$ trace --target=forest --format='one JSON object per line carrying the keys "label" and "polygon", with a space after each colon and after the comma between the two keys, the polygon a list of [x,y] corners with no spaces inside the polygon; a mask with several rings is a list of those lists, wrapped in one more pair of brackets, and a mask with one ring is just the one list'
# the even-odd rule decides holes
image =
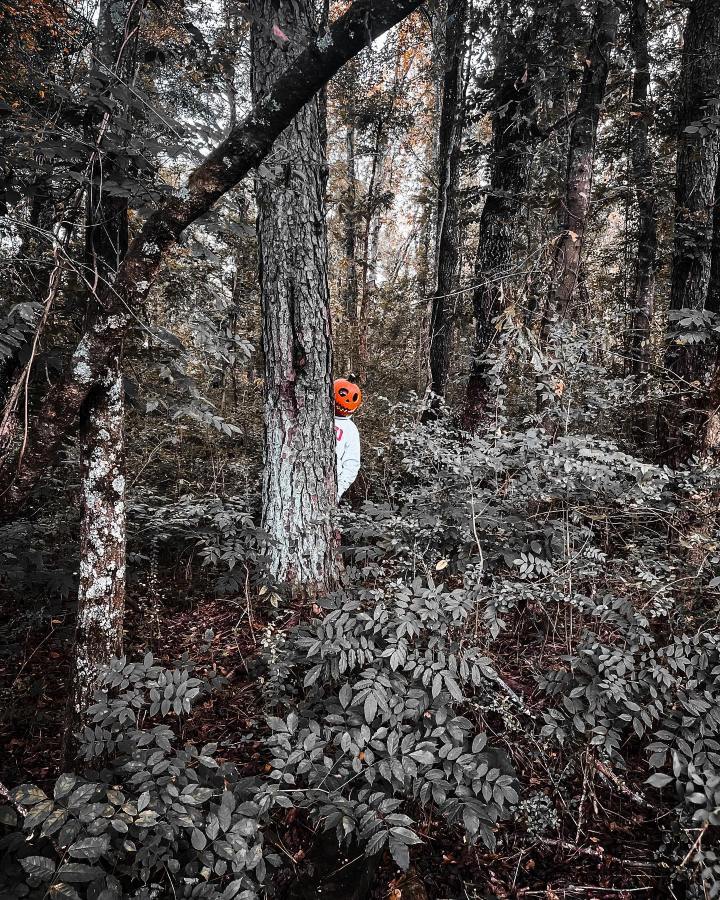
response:
{"label": "forest", "polygon": [[720,893],[720,0],[0,0],[0,900],[181,900],[522,900],[710,900]]}

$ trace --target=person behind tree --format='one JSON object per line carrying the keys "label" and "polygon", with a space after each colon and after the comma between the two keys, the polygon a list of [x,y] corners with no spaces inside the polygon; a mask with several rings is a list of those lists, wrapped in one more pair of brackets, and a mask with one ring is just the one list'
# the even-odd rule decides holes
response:
{"label": "person behind tree", "polygon": [[359,432],[351,417],[362,403],[362,393],[358,385],[347,379],[336,379],[334,383],[336,451],[337,459],[337,497],[338,501],[355,480],[360,468],[361,461]]}

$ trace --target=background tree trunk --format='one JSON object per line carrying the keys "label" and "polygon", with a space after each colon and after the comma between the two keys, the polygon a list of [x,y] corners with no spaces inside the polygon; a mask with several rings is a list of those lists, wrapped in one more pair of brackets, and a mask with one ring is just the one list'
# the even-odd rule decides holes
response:
{"label": "background tree trunk", "polygon": [[[674,311],[683,309],[704,310],[710,282],[715,194],[720,158],[720,131],[716,128],[704,129],[697,124],[707,116],[720,113],[720,5],[714,0],[697,0],[690,8],[685,29],[678,123],[679,130],[676,174],[675,221],[670,307]],[[667,364],[677,374],[691,381],[705,374],[707,370],[707,343],[669,346]]]}
{"label": "background tree trunk", "polygon": [[592,187],[594,157],[598,123],[606,87],[611,55],[617,36],[619,10],[616,0],[597,0],[590,42],[584,63],[583,80],[571,131],[568,154],[563,229],[557,240],[552,269],[553,277],[543,328],[543,338],[547,337],[550,326],[555,319],[566,317],[578,282],[582,250]]}
{"label": "background tree trunk", "polygon": [[650,362],[650,329],[653,317],[657,244],[657,218],[652,156],[649,145],[648,134],[652,113],[648,106],[648,92],[650,81],[650,62],[648,50],[648,0],[634,0],[631,13],[631,41],[634,60],[631,107],[631,157],[638,216],[638,243],[633,300],[631,343],[631,362],[633,375],[647,375]]}
{"label": "background tree trunk", "polygon": [[467,387],[462,426],[471,431],[477,429],[486,408],[491,385],[487,356],[495,331],[493,320],[501,311],[518,228],[518,220],[528,182],[533,140],[536,135],[536,104],[533,94],[533,82],[536,71],[532,58],[532,48],[540,26],[541,16],[537,12],[530,25],[516,34],[518,10],[504,7],[504,22],[498,25],[498,37],[493,105],[493,134],[490,161],[490,183],[480,220],[478,245],[475,266],[475,289],[473,295],[473,309],[475,324],[473,360]]}
{"label": "background tree trunk", "polygon": [[630,149],[638,220],[637,243],[630,340],[630,364],[632,374],[640,378],[639,392],[632,415],[632,430],[637,446],[645,446],[654,434],[654,425],[647,395],[647,381],[651,359],[651,329],[654,312],[655,276],[657,265],[657,210],[653,160],[648,137],[650,123],[653,115],[649,102],[650,60],[648,49],[648,0],[634,0],[631,10],[630,37],[634,61],[634,70],[630,114]]}
{"label": "background tree trunk", "polygon": [[347,185],[343,200],[343,225],[345,264],[342,292],[342,301],[345,318],[351,326],[357,323],[358,282],[357,261],[357,174],[354,124],[348,123],[346,127],[346,151]]}
{"label": "background tree trunk", "polygon": [[[263,329],[262,340],[265,359],[265,464],[263,480],[263,525],[271,540],[270,559],[271,575],[292,589],[310,595],[327,590],[337,577],[333,540],[332,514],[336,504],[335,455],[333,431],[331,323],[327,271],[327,246],[325,216],[325,187],[327,172],[322,137],[322,108],[318,97],[308,103],[274,144],[273,172],[256,178]],[[295,43],[316,32],[319,13],[312,1],[274,3],[270,0],[256,0],[252,8],[257,21],[278,26],[291,40],[284,53],[274,38],[254,25],[252,33],[252,89],[255,100],[264,95],[285,65]]]}
{"label": "background tree trunk", "polygon": [[[459,263],[458,225],[459,217],[458,197],[462,140],[465,117],[463,74],[466,42],[467,0],[448,0],[445,19],[443,88],[438,137],[437,172],[437,213],[435,267],[435,292],[431,302],[429,354],[430,390],[434,397],[444,397],[448,375],[452,324],[449,310],[452,300],[450,296],[457,286]],[[425,413],[432,415],[433,403]]]}
{"label": "background tree trunk", "polygon": [[[690,8],[685,28],[678,119],[678,147],[676,168],[675,211],[669,330],[673,331],[678,327],[671,314],[680,310],[713,311],[707,305],[711,288],[716,194],[720,164],[720,130],[702,127],[702,119],[720,113],[720,6],[713,0],[697,0]],[[658,439],[663,455],[670,460],[682,458],[701,448],[708,438],[707,404],[713,405],[714,387],[707,393],[707,383],[715,368],[714,339],[710,336],[705,342],[680,343],[674,339],[666,346],[666,366],[681,379],[676,392],[661,406],[658,415]]]}

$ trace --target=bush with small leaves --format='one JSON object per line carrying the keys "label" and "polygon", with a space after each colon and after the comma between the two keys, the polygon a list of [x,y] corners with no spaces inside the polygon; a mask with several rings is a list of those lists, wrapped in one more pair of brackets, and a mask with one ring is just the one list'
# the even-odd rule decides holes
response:
{"label": "bush with small leaves", "polygon": [[494,847],[496,825],[518,801],[515,777],[496,762],[502,753],[486,745],[486,735],[479,728],[479,700],[497,692],[496,675],[487,657],[462,638],[473,606],[472,593],[462,586],[452,590],[417,577],[410,585],[398,580],[378,589],[348,586],[324,602],[325,617],[295,629],[283,647],[283,664],[272,672],[276,697],[296,695],[289,715],[269,718],[274,784],[265,788],[275,804],[304,807],[326,829],[335,828],[339,842],[359,841],[369,856],[387,846],[401,869],[409,865],[409,847],[421,841],[413,827],[412,812],[422,807],[465,829],[470,838]]}
{"label": "bush with small leaves", "polygon": [[104,675],[100,693],[89,712],[91,722],[80,735],[80,758],[96,767],[79,775],[66,773],[57,778],[50,796],[34,785],[22,785],[13,791],[14,808],[0,806],[0,820],[9,831],[0,841],[0,897],[39,898],[48,896],[92,900],[112,900],[130,896],[142,900],[163,896],[216,900],[250,900],[258,895],[267,873],[267,864],[279,865],[279,857],[266,853],[260,827],[270,801],[257,798],[257,785],[216,760],[217,745],[179,744],[179,718],[190,711],[195,700],[217,687],[217,681],[194,677],[186,659],[173,669],[162,668],[149,653],[141,663],[115,659]]}

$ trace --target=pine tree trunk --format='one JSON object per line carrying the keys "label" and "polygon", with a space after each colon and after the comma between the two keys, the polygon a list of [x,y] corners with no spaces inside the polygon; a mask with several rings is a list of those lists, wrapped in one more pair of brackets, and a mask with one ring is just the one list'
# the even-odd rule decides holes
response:
{"label": "pine tree trunk", "polygon": [[486,409],[491,386],[488,353],[496,331],[493,322],[504,306],[505,286],[517,237],[518,221],[528,181],[533,141],[536,130],[536,106],[533,91],[535,64],[531,58],[535,39],[541,24],[540,13],[532,20],[528,27],[515,36],[508,12],[505,8],[505,24],[498,24],[499,36],[496,57],[492,150],[490,160],[490,184],[481,216],[475,268],[475,287],[473,298],[475,329],[472,367],[466,390],[463,427],[471,431],[477,430]]}
{"label": "pine tree trunk", "polygon": [[[124,441],[124,392],[121,365],[122,353],[116,352],[88,396],[81,424],[81,493],[80,570],[75,648],[66,734],[66,756],[72,754],[73,732],[82,724],[84,713],[91,702],[100,669],[114,656],[122,653],[125,600],[126,536]],[[120,178],[124,172],[121,154],[107,153],[101,164],[99,154],[95,153],[87,192],[86,215],[86,280],[89,289],[88,314],[91,320],[102,314],[97,295],[104,286],[112,284],[128,248],[128,200],[110,195],[102,187],[110,174]],[[97,61],[95,80],[105,83],[104,92],[132,79],[134,36],[139,17],[139,5],[127,0],[120,3],[103,0],[99,10],[95,57]],[[88,130],[88,139],[100,148],[107,133],[120,140],[114,129],[111,115],[98,115]],[[119,315],[113,327],[124,328],[125,318]],[[75,365],[81,367],[87,363],[76,354]]]}
{"label": "pine tree trunk", "polygon": [[[679,127],[675,203],[675,223],[670,308],[674,311],[683,309],[704,310],[710,284],[715,193],[720,157],[720,129],[700,129],[694,124],[708,116],[720,114],[720,5],[714,0],[697,0],[690,8],[685,29],[678,123]],[[707,372],[707,341],[706,346],[699,344],[677,345],[668,348],[667,363],[674,372],[690,381],[703,377]]]}
{"label": "pine tree trunk", "polygon": [[[716,193],[720,168],[720,132],[715,127],[703,128],[702,119],[720,114],[720,6],[713,0],[696,0],[690,9],[685,27],[678,120],[678,147],[676,169],[675,213],[669,330],[677,327],[672,314],[681,310],[710,311],[715,300],[711,290]],[[658,413],[657,437],[663,455],[669,462],[683,459],[702,448],[709,436],[708,404],[713,405],[714,386],[708,387],[708,379],[715,381],[716,368],[713,336],[706,341],[689,343],[667,342],[665,365],[679,377],[677,391],[663,403]]]}
{"label": "pine tree trunk", "polygon": [[382,189],[387,147],[387,137],[384,122],[379,119],[376,123],[376,130],[371,173],[365,203],[366,218],[363,236],[362,277],[359,314],[357,325],[357,341],[358,381],[362,386],[366,385],[368,366],[368,332],[371,295],[375,288],[375,269],[376,261],[373,257],[373,237],[380,223],[377,198]]}
{"label": "pine tree trunk", "polygon": [[[720,451],[720,349],[715,339],[714,365],[711,377],[708,401],[708,413],[704,439],[704,450],[717,456]],[[710,279],[706,303],[706,310],[716,315],[720,314],[720,165],[716,180],[715,195],[715,203],[713,217],[713,230]]]}
{"label": "pine tree trunk", "polygon": [[637,251],[630,344],[631,372],[643,380],[640,393],[634,409],[632,426],[636,441],[641,445],[647,443],[652,431],[645,381],[649,371],[651,347],[650,338],[654,307],[656,261],[657,257],[657,215],[652,155],[649,144],[648,135],[652,112],[649,107],[650,63],[648,48],[648,0],[633,0],[630,25],[630,34],[634,63],[631,104],[630,146],[638,220]]}
{"label": "pine tree trunk", "polygon": [[343,200],[343,212],[344,274],[342,289],[342,301],[345,318],[351,326],[356,324],[357,320],[358,287],[357,254],[357,182],[355,136],[355,126],[349,123],[346,127],[346,149],[347,185]]}
{"label": "pine tree trunk", "polygon": [[563,229],[557,240],[553,264],[553,280],[542,330],[544,340],[554,319],[566,317],[579,279],[581,256],[591,195],[597,129],[609,71],[610,57],[616,41],[619,16],[618,0],[597,0],[590,43],[585,60],[582,86],[571,131],[567,167]]}
{"label": "pine tree trunk", "polygon": [[[430,390],[435,398],[444,397],[449,371],[450,349],[452,335],[451,295],[457,286],[459,262],[459,209],[458,196],[460,172],[460,161],[465,112],[463,78],[468,7],[467,0],[447,0],[444,47],[445,66],[438,138],[437,171],[437,209],[435,271],[435,291],[431,303],[429,352]],[[431,403],[424,418],[434,415],[435,405]]]}
{"label": "pine tree trunk", "polygon": [[[317,97],[308,103],[274,143],[273,172],[257,179],[256,186],[265,368],[265,465],[263,481],[263,524],[271,540],[270,565],[272,575],[292,590],[309,596],[326,590],[336,582],[337,570],[333,545],[332,517],[336,502],[335,455],[333,432],[331,323],[327,271],[327,246],[325,216],[325,186],[327,170],[323,149],[321,104]],[[292,40],[284,53],[265,30],[252,26],[252,87],[254,99],[262,95],[292,58],[294,45],[302,45],[315,30],[319,12],[310,0],[275,2],[258,0],[251,5],[258,21],[275,25]]]}
{"label": "pine tree trunk", "polygon": [[657,246],[657,218],[653,164],[648,138],[648,132],[652,114],[648,107],[648,92],[650,81],[650,62],[648,50],[648,0],[634,0],[631,15],[631,39],[635,69],[632,88],[631,111],[631,156],[638,213],[638,247],[635,274],[631,352],[632,372],[636,375],[647,375],[650,361],[650,329],[653,316]]}

